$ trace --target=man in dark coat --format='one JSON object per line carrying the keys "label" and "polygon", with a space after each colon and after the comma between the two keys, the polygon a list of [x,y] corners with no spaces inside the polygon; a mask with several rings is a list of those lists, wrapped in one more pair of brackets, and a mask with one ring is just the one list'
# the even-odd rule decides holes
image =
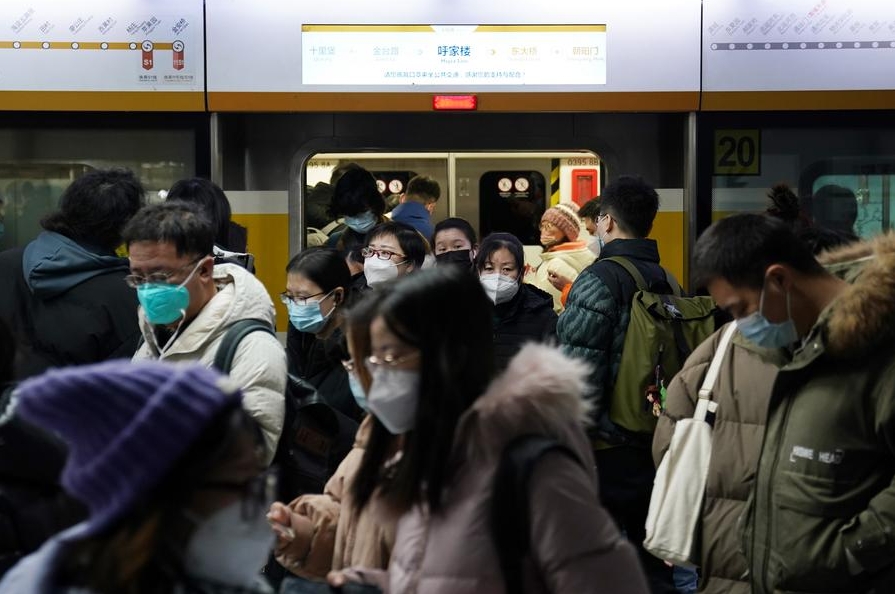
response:
{"label": "man in dark coat", "polygon": [[13,248],[0,254],[0,278],[6,279],[0,294],[0,318],[12,328],[19,351],[14,375],[19,380],[38,374],[50,367],[97,362],[110,358],[131,356],[136,349],[140,334],[137,324],[137,302],[133,291],[122,281],[129,272],[128,259],[116,256],[115,250],[121,243],[121,229],[143,204],[144,189],[132,172],[125,170],[98,170],[87,173],[73,182],[61,196],[58,210],[47,216],[41,223],[44,231],[23,248]]}
{"label": "man in dark coat", "polygon": [[671,293],[660,264],[656,241],[647,238],[658,210],[658,196],[655,190],[638,177],[621,177],[607,187],[601,196],[600,213],[596,223],[597,238],[602,245],[599,259],[583,270],[573,283],[565,308],[557,322],[557,336],[566,353],[588,362],[593,370],[589,378],[590,396],[596,406],[598,415],[594,439],[595,455],[601,479],[601,494],[604,504],[638,550],[654,594],[676,592],[671,569],[641,547],[645,536],[645,523],[655,472],[651,455],[652,434],[636,434],[612,422],[608,415],[629,321],[632,298],[637,289],[636,280],[621,266],[604,258],[625,257],[635,266],[651,289],[659,293]]}

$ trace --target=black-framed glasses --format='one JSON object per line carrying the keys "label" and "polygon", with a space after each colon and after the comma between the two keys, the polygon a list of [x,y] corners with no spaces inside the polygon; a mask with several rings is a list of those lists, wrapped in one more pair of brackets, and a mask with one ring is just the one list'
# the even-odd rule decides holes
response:
{"label": "black-framed glasses", "polygon": [[196,264],[205,258],[206,255],[194,260],[189,263],[177,268],[170,272],[153,272],[146,276],[131,274],[124,277],[124,282],[130,287],[135,289],[145,284],[172,284],[170,279],[185,270],[192,267],[195,268]]}
{"label": "black-framed glasses", "polygon": [[235,481],[217,480],[205,481],[198,485],[198,489],[211,490],[219,490],[237,492],[241,493],[241,510],[242,518],[246,520],[256,519],[267,512],[268,507],[276,498],[279,474],[275,467],[271,467],[255,477],[242,481]]}
{"label": "black-framed glasses", "polygon": [[414,352],[401,356],[395,356],[392,354],[387,354],[382,357],[371,355],[364,359],[366,365],[370,368],[385,366],[393,367],[414,359],[419,357],[422,353],[419,351],[414,351]]}
{"label": "black-framed glasses", "polygon": [[400,258],[406,258],[405,255],[385,249],[377,249],[368,247],[364,247],[361,251],[361,255],[365,258],[370,258],[374,256],[381,260],[390,260],[393,256],[397,256]]}
{"label": "black-framed glasses", "polygon": [[294,304],[302,305],[306,305],[309,299],[323,295],[329,294],[324,291],[304,297],[299,297],[289,294],[286,290],[279,295],[281,301],[284,305],[288,305],[291,301]]}

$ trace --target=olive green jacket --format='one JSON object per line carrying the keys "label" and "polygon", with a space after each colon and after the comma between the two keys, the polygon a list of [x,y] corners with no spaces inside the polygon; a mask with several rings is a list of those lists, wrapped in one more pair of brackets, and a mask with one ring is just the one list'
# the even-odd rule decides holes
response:
{"label": "olive green jacket", "polygon": [[864,246],[875,254],[857,273],[854,281],[825,310],[790,362],[781,368],[774,383],[770,399],[767,424],[751,502],[744,519],[744,547],[754,594],[895,592],[895,362],[895,235],[886,235]]}

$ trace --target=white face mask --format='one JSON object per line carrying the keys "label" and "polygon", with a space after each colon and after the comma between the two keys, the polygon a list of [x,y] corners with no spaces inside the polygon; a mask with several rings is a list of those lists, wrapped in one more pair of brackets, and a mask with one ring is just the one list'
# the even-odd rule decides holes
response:
{"label": "white face mask", "polygon": [[184,560],[184,566],[188,574],[194,577],[237,587],[250,587],[255,584],[274,544],[274,537],[263,512],[258,514],[258,518],[247,520],[242,518],[242,501],[237,501],[202,520],[188,544]]}
{"label": "white face mask", "polygon": [[594,237],[588,244],[588,249],[598,257],[599,257],[601,250],[601,241],[598,237]]}
{"label": "white face mask", "polygon": [[369,409],[382,423],[391,434],[399,435],[414,429],[419,398],[420,372],[415,370],[396,369],[382,365],[373,369],[371,387],[367,397],[367,405]]}
{"label": "white face mask", "polygon": [[398,278],[398,265],[388,260],[382,260],[377,257],[365,258],[364,265],[364,272],[367,283],[370,286]]}
{"label": "white face mask", "polygon": [[480,281],[488,297],[496,304],[504,303],[510,300],[515,296],[519,289],[519,284],[516,279],[497,273],[485,273],[480,276]]}

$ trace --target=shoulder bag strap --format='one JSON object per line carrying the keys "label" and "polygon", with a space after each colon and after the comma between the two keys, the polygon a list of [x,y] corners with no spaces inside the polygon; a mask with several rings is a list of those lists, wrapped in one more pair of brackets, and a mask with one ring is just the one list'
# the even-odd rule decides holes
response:
{"label": "shoulder bag strap", "polygon": [[213,367],[224,373],[229,373],[239,344],[244,337],[249,334],[256,331],[264,331],[274,336],[276,336],[273,330],[267,322],[257,319],[244,319],[233,323],[227,330],[214,358]]}
{"label": "shoulder bag strap", "polygon": [[736,330],[736,323],[731,321],[725,329],[721,336],[721,338],[698,393],[698,399],[696,411],[693,417],[699,420],[705,420],[707,412],[714,412],[709,405],[715,404],[712,400],[712,396],[713,388],[719,374],[722,362],[727,351],[731,339]]}

